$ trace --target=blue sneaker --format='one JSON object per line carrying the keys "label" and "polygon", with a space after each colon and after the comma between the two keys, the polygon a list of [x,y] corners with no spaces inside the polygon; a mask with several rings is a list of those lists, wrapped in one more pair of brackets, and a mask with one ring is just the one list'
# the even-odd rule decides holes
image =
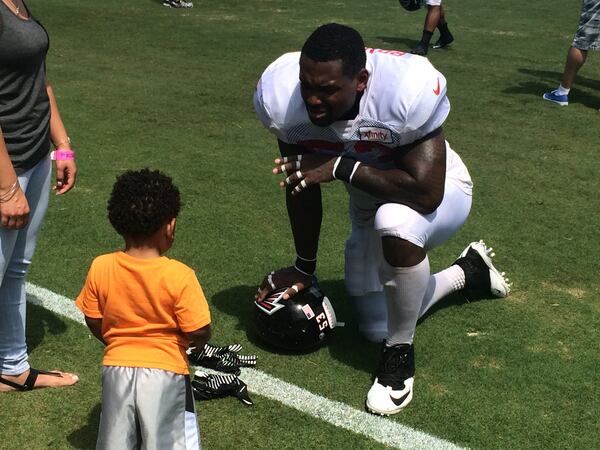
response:
{"label": "blue sneaker", "polygon": [[567,106],[568,104],[568,95],[560,95],[556,92],[559,90],[552,90],[554,91],[547,92],[543,94],[543,99],[556,103],[562,106]]}

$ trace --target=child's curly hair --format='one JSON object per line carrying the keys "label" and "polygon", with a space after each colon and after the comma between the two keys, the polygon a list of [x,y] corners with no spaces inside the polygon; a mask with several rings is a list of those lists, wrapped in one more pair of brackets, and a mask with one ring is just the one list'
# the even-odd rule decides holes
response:
{"label": "child's curly hair", "polygon": [[180,194],[178,189],[173,183],[170,177],[157,170],[151,170],[146,168],[138,171],[129,170],[118,176],[113,188],[107,207],[109,220],[113,227],[120,235],[139,236],[151,236],[165,224],[178,215],[181,205]]}

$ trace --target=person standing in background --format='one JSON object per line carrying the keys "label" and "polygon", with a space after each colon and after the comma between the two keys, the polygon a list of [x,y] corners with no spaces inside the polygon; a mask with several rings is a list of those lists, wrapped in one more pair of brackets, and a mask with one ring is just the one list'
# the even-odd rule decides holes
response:
{"label": "person standing in background", "polygon": [[425,4],[427,7],[427,12],[422,37],[420,41],[413,49],[410,53],[423,56],[427,55],[430,41],[437,26],[440,32],[440,37],[433,46],[434,49],[442,48],[450,44],[455,40],[449,29],[445,18],[443,6],[441,4],[441,0],[425,0]]}
{"label": "person standing in background", "polygon": [[544,99],[555,103],[564,106],[568,105],[568,97],[569,93],[579,69],[583,66],[586,61],[588,50],[600,50],[600,0],[583,0],[581,9],[579,25],[570,48],[568,52],[561,82],[557,89],[542,94]]}
{"label": "person standing in background", "polygon": [[[26,323],[26,304],[25,277],[32,258],[48,205],[51,180],[51,157],[55,160],[56,172],[55,193],[61,196],[73,188],[76,175],[74,156],[52,89],[46,77],[45,60],[49,46],[47,31],[32,15],[23,0],[0,0],[0,391],[29,390],[35,388],[69,386],[79,381],[77,375],[63,372],[49,372],[31,368],[28,361],[25,327]],[[49,152],[52,143],[56,151]]]}

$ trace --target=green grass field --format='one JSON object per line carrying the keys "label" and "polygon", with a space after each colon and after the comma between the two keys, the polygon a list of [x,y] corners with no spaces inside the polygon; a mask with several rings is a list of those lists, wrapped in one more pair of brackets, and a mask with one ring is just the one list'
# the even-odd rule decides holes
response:
{"label": "green grass field", "polygon": [[[193,10],[172,10],[153,0],[130,1],[28,0],[29,7],[51,33],[51,48],[46,67],[77,154],[79,173],[77,189],[63,198],[53,198],[28,281],[73,299],[78,293],[93,256],[119,248],[122,242],[106,221],[106,201],[116,175],[124,170],[149,166],[167,171],[180,187],[184,202],[175,245],[169,254],[195,268],[211,303],[215,344],[242,342],[245,352],[259,355],[258,369],[315,393],[362,410],[380,348],[360,340],[343,288],[343,245],[349,229],[345,190],[337,183],[324,187],[325,217],[319,253],[319,279],[345,325],[327,347],[308,355],[278,355],[260,346],[251,332],[252,298],[259,280],[269,271],[292,262],[294,254],[282,193],[270,169],[277,152],[274,137],[266,132],[254,115],[251,100],[254,86],[264,68],[282,53],[299,49],[310,32],[321,23],[336,21],[357,27],[370,47],[408,50],[420,36],[425,13],[402,11],[397,2],[255,0],[214,2],[195,0]],[[473,210],[461,232],[429,256],[434,270],[447,266],[469,241],[483,238],[497,250],[496,263],[515,283],[508,299],[467,302],[459,295],[447,299],[418,326],[415,340],[417,364],[415,398],[409,408],[391,419],[466,447],[481,449],[600,449],[599,386],[600,274],[598,228],[600,180],[597,161],[600,96],[600,58],[593,52],[578,77],[567,108],[542,101],[542,93],[557,86],[579,14],[580,1],[447,1],[446,16],[457,42],[447,50],[430,51],[429,60],[448,77],[448,94],[453,108],[445,127],[446,137],[468,166],[475,184]],[[80,374],[77,387],[0,396],[0,449],[94,448],[100,409],[100,367],[102,348],[83,326],[31,305],[28,311],[28,342],[33,366],[46,369],[57,367]],[[231,398],[196,404],[206,449],[378,449],[386,446],[256,395],[251,409]]]}

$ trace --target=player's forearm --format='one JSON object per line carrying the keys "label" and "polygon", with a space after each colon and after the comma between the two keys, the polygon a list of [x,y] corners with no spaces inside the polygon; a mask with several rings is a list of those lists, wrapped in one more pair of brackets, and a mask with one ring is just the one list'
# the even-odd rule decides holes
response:
{"label": "player's forearm", "polygon": [[408,173],[399,169],[381,170],[361,164],[353,179],[352,185],[376,197],[388,202],[404,204],[422,214],[429,214],[435,211],[441,202],[444,194],[444,180],[443,175],[436,181],[425,184]]}
{"label": "player's forearm", "polygon": [[[286,188],[286,204],[296,250],[298,256],[305,259],[315,259],[317,255],[322,216],[322,212],[321,191],[319,186],[315,185],[303,191],[301,195],[291,195],[291,187]],[[300,146],[286,143],[278,139],[278,146],[282,157],[293,155],[304,154],[304,148]]]}
{"label": "player's forearm", "polygon": [[322,211],[321,192],[320,187],[317,185],[307,189],[299,195],[292,195],[290,187],[286,191],[286,203],[297,255],[306,259],[315,259],[317,255],[322,217]]}
{"label": "player's forearm", "polygon": [[441,128],[423,140],[397,149],[396,169],[382,170],[360,164],[352,177],[352,185],[388,202],[404,204],[423,214],[429,214],[435,211],[443,199],[446,168],[446,145]]}

